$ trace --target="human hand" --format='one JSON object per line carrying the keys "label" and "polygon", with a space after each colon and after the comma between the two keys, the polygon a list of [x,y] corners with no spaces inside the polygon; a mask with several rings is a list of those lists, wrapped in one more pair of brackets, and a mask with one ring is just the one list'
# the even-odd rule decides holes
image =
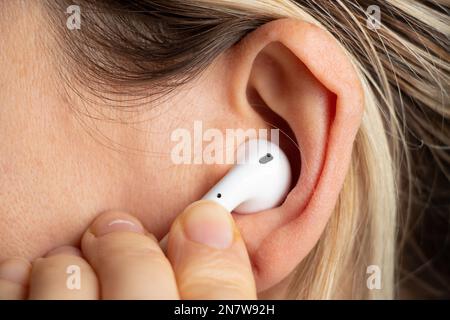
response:
{"label": "human hand", "polygon": [[[235,225],[230,213],[220,206],[210,201],[201,200],[190,205],[176,219],[169,234],[167,253],[163,252],[156,238],[146,230],[138,219],[124,212],[112,211],[99,215],[83,235],[80,249],[69,246],[59,247],[30,263],[22,259],[9,259],[0,264],[0,299],[191,299],[256,299],[256,290],[250,262],[245,245]],[[79,288],[68,283],[75,277],[70,272],[78,271]]]}

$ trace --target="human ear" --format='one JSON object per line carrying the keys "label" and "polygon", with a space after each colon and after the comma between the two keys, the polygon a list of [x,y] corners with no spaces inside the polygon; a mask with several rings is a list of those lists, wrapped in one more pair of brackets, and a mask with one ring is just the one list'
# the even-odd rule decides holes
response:
{"label": "human ear", "polygon": [[266,290],[284,279],[295,268],[317,243],[334,209],[349,166],[353,144],[362,118],[364,97],[359,77],[349,58],[333,37],[319,27],[294,19],[281,19],[267,23],[246,36],[228,52],[231,59],[230,84],[227,88],[231,103],[243,119],[259,116],[269,123],[285,123],[292,140],[296,141],[298,148],[285,148],[289,158],[294,159],[293,166],[301,162],[298,178],[281,206],[251,215],[233,214],[245,240],[253,266],[258,291]]}

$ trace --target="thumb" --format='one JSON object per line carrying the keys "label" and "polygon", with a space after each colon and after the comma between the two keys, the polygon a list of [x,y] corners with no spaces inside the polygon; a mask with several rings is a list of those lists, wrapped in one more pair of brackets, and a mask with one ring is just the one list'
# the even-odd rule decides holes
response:
{"label": "thumb", "polygon": [[236,227],[230,212],[221,206],[209,200],[201,200],[188,206],[173,224],[169,234],[167,254],[175,273],[181,298],[186,299],[256,299],[256,290],[250,262],[245,245]]}

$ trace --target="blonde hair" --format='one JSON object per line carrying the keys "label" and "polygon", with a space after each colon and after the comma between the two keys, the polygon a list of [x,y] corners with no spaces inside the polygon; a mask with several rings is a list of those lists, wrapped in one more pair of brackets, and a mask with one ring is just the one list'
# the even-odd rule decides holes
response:
{"label": "blonde hair", "polygon": [[[361,127],[356,139],[349,173],[330,221],[317,245],[295,270],[287,298],[304,299],[321,299],[352,298],[357,299],[394,298],[395,290],[398,251],[402,249],[407,233],[399,231],[399,227],[407,227],[414,208],[411,199],[414,188],[412,179],[416,162],[411,147],[427,148],[440,171],[449,179],[448,165],[450,157],[445,151],[449,145],[448,121],[450,112],[448,102],[449,69],[448,38],[450,30],[445,0],[437,0],[427,5],[420,1],[351,1],[235,0],[152,1],[142,0],[123,8],[114,1],[106,2],[85,1],[87,6],[116,10],[113,15],[92,15],[91,19],[96,21],[96,30],[86,30],[80,35],[85,41],[72,41],[66,54],[76,60],[86,61],[86,75],[80,76],[80,83],[86,86],[86,79],[95,80],[99,83],[117,83],[134,87],[150,81],[160,85],[162,91],[187,81],[199,72],[219,54],[240,40],[246,33],[271,20],[288,17],[313,23],[330,33],[343,48],[356,68],[365,92],[365,111]],[[377,265],[382,273],[382,289],[370,291],[366,285],[367,277],[366,270],[369,265]],[[367,7],[377,4],[381,13],[381,28],[372,30],[367,27]],[[116,23],[119,36],[115,36],[111,26],[103,33],[98,31],[118,15]],[[118,57],[130,63],[118,71],[114,62]],[[126,31],[124,17],[134,19],[130,35]],[[173,30],[182,30],[185,24],[185,33],[174,34]],[[92,54],[92,47],[99,47],[97,54]],[[135,66],[132,61],[141,61]],[[170,28],[175,24],[179,29]]]}

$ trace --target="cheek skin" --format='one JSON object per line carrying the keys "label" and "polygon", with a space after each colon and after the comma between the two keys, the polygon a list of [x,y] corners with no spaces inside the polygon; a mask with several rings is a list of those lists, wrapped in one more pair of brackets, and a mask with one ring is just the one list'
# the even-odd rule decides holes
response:
{"label": "cheek skin", "polygon": [[[44,30],[48,29],[44,22],[36,18],[39,8],[29,7],[38,3],[27,4],[26,10],[18,10],[8,1],[1,9],[6,13],[0,21],[0,41],[3,45],[0,51],[0,174],[0,261],[8,257],[19,256],[31,259],[41,256],[55,247],[70,244],[77,245],[82,234],[96,216],[104,210],[117,209],[128,211],[137,216],[149,231],[161,238],[166,233],[172,220],[190,203],[200,198],[230,167],[221,165],[174,165],[170,160],[170,133],[177,128],[191,129],[195,120],[202,120],[205,127],[214,127],[222,131],[229,126],[244,128],[229,112],[229,99],[224,80],[224,70],[210,69],[200,80],[190,83],[188,88],[181,89],[157,108],[161,112],[156,115],[142,114],[142,125],[137,128],[132,125],[112,125],[101,121],[93,122],[88,118],[78,119],[72,110],[85,111],[82,104],[74,103],[60,96],[55,90],[61,82],[54,64],[35,57],[52,57],[55,52],[46,52],[47,48],[57,46]],[[103,114],[104,109],[98,110],[93,106],[91,111]],[[131,150],[143,150],[149,153],[136,153]],[[118,151],[117,144],[125,147]],[[102,136],[113,141],[103,140]]]}
{"label": "cheek skin", "polygon": [[[228,170],[228,166],[214,165],[174,165],[170,158],[170,147],[174,145],[170,140],[170,133],[177,128],[192,129],[195,120],[204,120],[205,128],[211,127],[222,128],[224,124],[204,115],[203,108],[210,107],[221,113],[220,108],[195,92],[188,97],[184,93],[182,101],[174,98],[164,107],[170,111],[142,124],[140,128],[124,124],[112,126],[99,122],[95,125],[105,135],[126,148],[122,150],[106,147],[96,140],[97,135],[83,127],[59,97],[48,94],[43,99],[31,99],[42,91],[52,93],[49,89],[34,87],[26,92],[22,91],[23,86],[18,84],[8,95],[0,95],[0,104],[7,107],[0,109],[0,137],[10,137],[0,144],[0,168],[2,176],[0,180],[0,260],[14,256],[20,256],[32,259],[43,255],[50,250],[61,245],[78,245],[81,236],[92,221],[100,212],[112,209],[125,210],[137,216],[148,230],[159,238],[164,236],[174,218],[188,205],[199,198]],[[126,152],[130,150],[148,150],[148,153]],[[191,108],[186,116],[179,116],[187,113],[186,108]],[[194,104],[199,111],[192,111]]]}
{"label": "cheek skin", "polygon": [[[0,180],[0,260],[10,256],[22,256],[32,259],[42,255],[56,246],[68,244],[77,244],[82,234],[99,212],[115,208],[128,211],[139,217],[150,232],[161,236],[173,217],[186,205],[200,194],[192,185],[196,179],[201,181],[200,170],[171,166],[166,158],[150,157],[144,162],[140,161],[144,156],[121,156],[116,152],[100,146],[87,135],[79,134],[80,139],[71,139],[70,145],[64,141],[66,137],[60,136],[49,139],[47,131],[43,133],[38,120],[33,130],[29,126],[30,134],[21,133],[22,126],[1,126],[0,133],[3,137],[20,137],[20,139],[10,139],[0,146],[0,165],[2,176]],[[180,186],[179,180],[183,180],[184,188]],[[142,167],[147,160],[150,164],[146,167]]]}
{"label": "cheek skin", "polygon": [[[77,244],[82,234],[99,212],[115,208],[131,212],[141,220],[149,231],[161,238],[173,218],[189,203],[199,197],[202,192],[201,176],[207,173],[189,166],[171,167],[166,159],[154,158],[149,168],[140,168],[141,163],[118,157],[116,153],[105,148],[92,149],[81,143],[72,143],[71,149],[58,138],[49,146],[34,143],[45,138],[35,135],[24,137],[25,145],[14,139],[0,147],[1,159],[0,200],[0,260],[12,256],[22,256],[32,259],[42,255],[56,246],[68,244]],[[14,136],[13,132],[8,132],[8,136]]]}
{"label": "cheek skin", "polygon": [[[0,137],[8,137],[0,145],[0,246],[0,260],[13,256],[20,256],[32,259],[43,255],[50,250],[60,245],[78,245],[82,234],[98,214],[106,210],[117,209],[129,212],[141,220],[145,227],[158,238],[162,238],[169,229],[172,221],[189,204],[201,198],[229,169],[230,165],[176,165],[171,161],[170,152],[175,143],[170,140],[172,131],[183,127],[192,132],[194,121],[202,120],[204,131],[213,127],[223,132],[228,128],[266,128],[265,122],[256,117],[243,121],[242,116],[230,109],[229,99],[224,81],[225,71],[212,68],[200,78],[190,83],[188,88],[177,88],[170,98],[149,107],[150,113],[142,113],[134,124],[99,120],[94,122],[72,111],[80,107],[57,94],[52,86],[51,75],[56,72],[41,62],[37,67],[35,57],[22,57],[20,61],[27,62],[29,69],[35,68],[33,75],[16,78],[17,68],[22,69],[21,65],[8,64],[4,69],[0,60],[0,69],[5,70],[0,76],[0,82],[9,82],[9,89],[0,93]],[[118,116],[103,113],[105,118]]]}
{"label": "cheek skin", "polygon": [[41,113],[40,120],[33,119],[33,112],[30,111],[27,118],[29,122],[27,130],[23,130],[20,117],[17,113],[14,124],[0,129],[2,136],[15,137],[0,146],[0,161],[3,167],[9,168],[0,181],[0,192],[2,200],[0,203],[1,257],[16,255],[32,258],[43,254],[47,250],[61,243],[74,243],[81,230],[81,226],[85,226],[91,219],[89,212],[97,209],[99,201],[103,198],[102,189],[108,189],[107,174],[113,179],[114,173],[92,161],[97,157],[87,150],[83,150],[82,142],[71,139],[70,145],[64,141],[68,136],[52,136],[51,132],[63,132],[61,127],[45,127],[41,121],[45,121],[45,113]]}

